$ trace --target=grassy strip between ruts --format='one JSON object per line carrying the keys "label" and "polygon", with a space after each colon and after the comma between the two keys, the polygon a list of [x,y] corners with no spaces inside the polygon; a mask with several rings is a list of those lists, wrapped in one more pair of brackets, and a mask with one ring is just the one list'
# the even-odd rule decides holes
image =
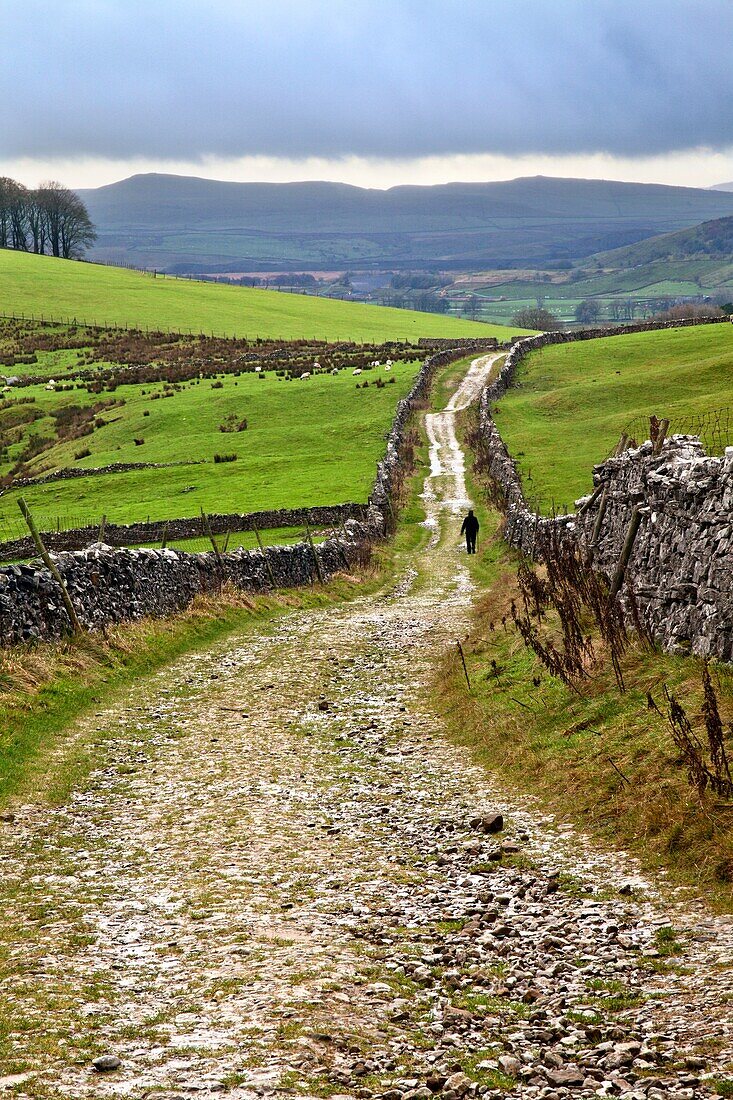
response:
{"label": "grassy strip between ruts", "polygon": [[[689,784],[685,768],[665,720],[648,706],[647,692],[664,711],[664,685],[679,699],[699,733],[702,661],[647,650],[634,641],[622,659],[626,693],[619,692],[608,656],[596,638],[594,642],[600,661],[574,691],[552,676],[525,645],[511,621],[510,604],[518,596],[517,557],[499,537],[500,517],[483,505],[481,486],[473,485],[473,495],[482,527],[483,542],[470,564],[479,593],[471,635],[463,642],[472,687],[469,692],[457,653],[447,654],[436,684],[435,705],[444,716],[452,737],[471,750],[477,761],[521,789],[539,796],[548,808],[586,830],[634,853],[649,871],[664,866],[675,880],[702,890],[718,909],[733,911],[733,804],[708,792],[701,798]],[[724,720],[733,721],[733,669],[719,664],[711,670]]]}

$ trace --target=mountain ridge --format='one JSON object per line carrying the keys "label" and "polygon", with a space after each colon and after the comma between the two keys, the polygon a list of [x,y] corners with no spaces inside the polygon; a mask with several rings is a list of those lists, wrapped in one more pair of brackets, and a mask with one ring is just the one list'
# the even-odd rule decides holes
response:
{"label": "mountain ridge", "polygon": [[99,188],[79,190],[100,233],[92,258],[176,270],[207,270],[207,265],[239,270],[367,267],[480,269],[505,263],[522,264],[574,259],[733,213],[733,193],[650,184],[537,176],[486,183],[454,183],[434,185],[400,185],[384,190],[327,181],[280,183],[241,183],[159,173],[138,174]]}

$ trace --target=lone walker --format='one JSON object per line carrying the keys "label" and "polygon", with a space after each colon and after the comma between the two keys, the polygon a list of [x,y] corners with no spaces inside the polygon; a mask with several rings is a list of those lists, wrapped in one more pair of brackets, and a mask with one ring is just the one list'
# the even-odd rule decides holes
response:
{"label": "lone walker", "polygon": [[472,509],[469,509],[467,516],[464,518],[461,530],[461,534],[465,534],[466,540],[467,554],[476,554],[476,542],[479,529],[479,522]]}

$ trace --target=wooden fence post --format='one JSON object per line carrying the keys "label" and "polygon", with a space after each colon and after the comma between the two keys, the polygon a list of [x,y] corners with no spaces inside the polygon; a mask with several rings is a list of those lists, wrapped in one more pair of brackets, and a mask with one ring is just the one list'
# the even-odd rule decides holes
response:
{"label": "wooden fence post", "polygon": [[609,594],[609,600],[613,601],[618,594],[623,583],[629,561],[642,519],[642,513],[638,507],[634,507],[622,550]]}
{"label": "wooden fence post", "polygon": [[202,507],[201,512],[202,520],[205,532],[209,539],[216,557],[217,562],[220,573],[223,579],[224,571],[224,564],[217,544],[213,535],[207,514]]}
{"label": "wooden fence post", "polygon": [[39,554],[60,588],[63,602],[70,621],[73,633],[82,633],[82,627],[62,576],[49,554],[43,542],[32,515],[24,498],[20,497],[18,501],[19,507],[28,527]]}
{"label": "wooden fence post", "polygon": [[266,549],[263,544],[257,525],[253,522],[253,527],[259,548],[264,560],[271,586],[274,590],[276,588],[275,579],[269,558]]}
{"label": "wooden fence post", "polygon": [[315,546],[313,541],[307,516],[305,522],[306,528],[306,536],[313,554],[316,572],[320,584],[323,585],[324,581],[320,565]]}
{"label": "wooden fence post", "polygon": [[594,549],[597,545],[606,511],[608,494],[608,487],[606,484],[603,489],[600,499],[598,512],[592,534],[591,541],[591,548]]}
{"label": "wooden fence post", "polygon": [[660,422],[658,435],[653,447],[653,455],[656,456],[660,454],[670,425],[670,420],[667,418],[663,418]]}
{"label": "wooden fence post", "polygon": [[464,673],[469,690],[471,690],[471,685],[466,663],[463,648],[460,640],[457,640],[457,645],[461,659]]}

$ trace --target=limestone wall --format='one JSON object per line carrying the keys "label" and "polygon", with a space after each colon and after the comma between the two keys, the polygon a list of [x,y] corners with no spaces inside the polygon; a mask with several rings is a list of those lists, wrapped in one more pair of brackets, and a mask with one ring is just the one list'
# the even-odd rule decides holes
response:
{"label": "limestone wall", "polygon": [[[560,341],[561,333],[523,340],[508,357],[502,376],[485,390],[480,404],[480,436],[488,472],[500,486],[507,504],[506,539],[512,546],[537,559],[552,539],[568,539],[586,552],[592,552],[594,565],[612,581],[635,507],[643,515],[620,600],[629,606],[629,585],[644,622],[654,639],[669,652],[692,653],[733,662],[733,447],[721,457],[707,456],[699,439],[689,436],[671,436],[656,456],[649,441],[593,468],[594,494],[578,501],[573,516],[539,517],[526,503],[519,474],[491,415],[492,404],[509,383],[517,363],[531,349]],[[603,514],[595,544],[593,538],[600,509]]]}
{"label": "limestone wall", "polygon": [[[240,514],[224,514],[212,513],[207,516],[211,530],[216,535],[257,529],[261,531],[285,527],[304,527],[307,521],[312,527],[336,528],[348,519],[364,520],[367,509],[364,504],[346,503],[341,505],[319,506],[309,509],[279,509]],[[178,540],[200,538],[206,534],[200,517],[187,517],[167,521],[141,522],[126,525],[109,523],[105,526],[104,539],[111,546],[137,546],[149,542],[161,542],[164,534],[168,543]],[[95,541],[99,532],[99,525],[65,531],[44,533],[43,538],[48,550],[62,552],[83,549]],[[14,561],[33,556],[36,552],[31,536],[0,543],[0,561]]]}

